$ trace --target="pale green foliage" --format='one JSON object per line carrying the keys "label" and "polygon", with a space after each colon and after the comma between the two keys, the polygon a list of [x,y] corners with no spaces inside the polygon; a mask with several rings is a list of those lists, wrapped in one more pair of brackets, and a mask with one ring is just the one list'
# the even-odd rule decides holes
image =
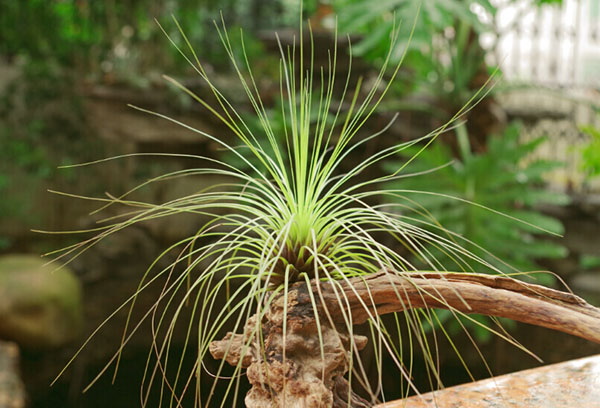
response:
{"label": "pale green foliage", "polygon": [[405,21],[410,21],[417,16],[415,28],[411,41],[407,41],[411,29],[406,25],[402,28],[401,41],[395,45],[396,49],[393,53],[393,58],[400,58],[404,51],[404,47],[408,46],[420,53],[426,53],[432,45],[432,38],[437,37],[447,29],[456,25],[458,21],[471,27],[478,33],[490,31],[490,24],[485,24],[473,10],[477,9],[486,16],[488,20],[492,20],[496,13],[496,9],[489,0],[432,0],[424,2],[405,0],[391,0],[374,3],[368,0],[334,0],[334,5],[339,15],[341,28],[346,32],[364,34],[361,42],[357,44],[357,55],[363,55],[369,58],[377,58],[385,54],[389,47],[389,34],[394,28],[394,18]]}
{"label": "pale green foliage", "polygon": [[592,126],[582,126],[581,131],[590,136],[590,140],[584,147],[581,152],[582,156],[582,167],[590,178],[596,177],[600,175],[600,130]]}

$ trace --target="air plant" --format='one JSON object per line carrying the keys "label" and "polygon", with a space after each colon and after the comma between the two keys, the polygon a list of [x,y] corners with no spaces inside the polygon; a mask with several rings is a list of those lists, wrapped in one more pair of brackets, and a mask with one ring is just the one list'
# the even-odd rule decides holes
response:
{"label": "air plant", "polygon": [[[297,319],[312,317],[317,358],[325,361],[329,352],[325,344],[332,332],[346,350],[338,363],[345,366],[335,374],[362,385],[372,402],[386,398],[381,386],[383,353],[390,353],[404,379],[405,395],[411,387],[412,353],[408,357],[392,339],[392,332],[402,333],[402,320],[410,331],[409,343],[422,347],[433,387],[440,383],[434,354],[436,347],[422,330],[423,325],[437,322],[434,310],[404,308],[405,321],[398,316],[393,327],[386,327],[377,314],[380,302],[404,302],[404,293],[415,289],[419,299],[432,298],[455,314],[465,315],[464,308],[450,305],[444,293],[422,284],[424,276],[440,277],[446,269],[430,254],[440,251],[457,260],[478,261],[483,269],[501,274],[497,268],[462,248],[451,232],[423,220],[421,208],[397,202],[404,192],[380,187],[386,181],[409,176],[402,171],[412,158],[389,175],[360,182],[360,172],[413,146],[424,148],[451,126],[452,122],[424,137],[381,150],[343,174],[338,171],[341,163],[368,141],[386,132],[387,127],[369,136],[360,136],[360,130],[376,109],[399,70],[400,64],[390,64],[391,50],[368,90],[360,79],[354,84],[349,73],[340,85],[335,75],[338,53],[336,36],[327,67],[315,67],[311,32],[309,27],[310,47],[305,44],[302,25],[298,42],[286,48],[280,45],[280,67],[281,113],[284,120],[284,146],[270,124],[248,58],[238,59],[224,23],[216,29],[262,128],[261,134],[254,133],[220,90],[214,85],[181,28],[180,33],[185,46],[181,47],[165,32],[168,39],[207,84],[216,103],[215,107],[171,77],[164,78],[210,111],[238,138],[241,148],[164,115],[137,106],[133,108],[163,118],[218,143],[241,161],[245,170],[214,158],[181,154],[212,166],[174,171],[149,180],[118,197],[92,198],[103,203],[102,209],[115,204],[131,208],[125,213],[107,219],[92,238],[64,249],[60,257],[74,257],[111,234],[140,222],[185,213],[211,217],[195,235],[182,240],[160,254],[141,281],[138,289],[122,307],[134,308],[136,297],[160,277],[165,279],[164,290],[144,318],[151,318],[155,335],[143,383],[142,404],[147,406],[149,391],[156,378],[160,378],[161,395],[170,393],[169,406],[181,406],[183,395],[192,393],[196,406],[223,406],[237,399],[247,361],[283,364],[296,357],[284,344],[282,354],[274,357],[269,348],[274,336],[285,339],[305,328],[289,324],[292,296],[299,302],[299,287],[317,288],[304,292],[309,306]],[[207,173],[226,177],[232,181],[160,205],[131,200],[130,194],[147,185]],[[358,352],[366,343],[354,331],[359,314],[369,321],[374,361],[380,371],[374,382],[367,374]],[[175,326],[186,309],[187,332],[184,351],[195,347],[196,361],[191,371],[184,372],[183,355],[169,353]],[[222,363],[211,374],[215,379],[211,385],[200,381],[208,358],[225,330],[245,331],[241,344],[231,335],[220,342]],[[359,291],[369,290],[370,279],[382,270],[389,283],[389,298],[360,300]],[[267,318],[276,304],[282,306],[281,328],[267,335]],[[272,378],[264,378],[262,391],[267,397],[293,386],[289,383],[275,385]],[[140,324],[134,324],[128,319],[121,346],[112,361],[118,367],[121,351]],[[160,260],[177,248],[181,254],[165,268],[155,271]],[[323,306],[327,292],[336,300],[337,315]],[[214,397],[218,379],[226,376],[224,398]],[[418,270],[405,248],[428,267],[427,271]],[[347,386],[343,406],[353,406],[351,389]],[[360,310],[347,308],[352,297],[359,297]],[[255,365],[253,375],[268,377],[268,372]],[[166,378],[167,366],[176,368],[175,378]],[[486,87],[472,97],[471,103],[479,99],[486,91]],[[469,109],[470,104],[455,114],[454,121]],[[392,46],[398,39],[398,29],[393,29]],[[225,370],[225,360],[233,364],[232,372]],[[408,289],[397,283],[399,278],[411,285]],[[379,204],[392,197],[397,204]],[[415,218],[404,210],[408,208],[415,210]],[[334,375],[322,368],[322,377]],[[489,329],[512,342],[504,333]]]}

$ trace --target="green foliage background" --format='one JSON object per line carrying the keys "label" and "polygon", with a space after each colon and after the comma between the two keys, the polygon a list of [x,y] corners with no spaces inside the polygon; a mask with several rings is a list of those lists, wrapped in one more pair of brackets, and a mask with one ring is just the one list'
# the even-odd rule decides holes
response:
{"label": "green foliage background", "polygon": [[[510,272],[510,266],[519,271],[533,271],[543,269],[535,260],[543,258],[559,258],[566,255],[566,249],[540,236],[540,228],[556,234],[564,233],[562,224],[556,219],[541,213],[536,207],[542,203],[560,205],[568,204],[568,197],[564,194],[547,190],[542,175],[562,164],[546,160],[528,162],[527,158],[545,139],[539,138],[528,143],[519,143],[520,126],[515,123],[508,127],[504,133],[490,138],[486,153],[472,153],[465,135],[459,136],[462,140],[461,151],[456,159],[449,146],[439,143],[423,151],[408,167],[409,173],[422,174],[395,182],[395,188],[418,191],[428,191],[434,194],[407,194],[423,211],[423,221],[432,224],[432,228],[438,224],[468,241],[463,241],[456,236],[448,235],[450,239],[457,239],[468,249],[499,269]],[[470,262],[466,265],[457,263],[440,253],[439,257],[448,269],[476,270],[477,262]],[[551,276],[539,274],[538,278],[545,283],[553,283]],[[390,163],[386,166],[391,170],[397,167],[400,163]],[[437,169],[433,172],[426,174],[428,170]],[[500,212],[494,214],[490,209]]]}

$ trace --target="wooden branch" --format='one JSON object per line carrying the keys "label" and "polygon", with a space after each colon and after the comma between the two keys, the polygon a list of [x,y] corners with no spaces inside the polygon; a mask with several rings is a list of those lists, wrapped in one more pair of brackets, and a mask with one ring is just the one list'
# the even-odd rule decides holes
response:
{"label": "wooden branch", "polygon": [[[210,351],[216,359],[224,359],[233,366],[241,363],[252,386],[245,401],[248,408],[279,407],[368,407],[369,403],[351,392],[344,376],[350,366],[350,345],[359,350],[365,346],[367,339],[361,336],[350,336],[345,321],[360,324],[377,315],[417,308],[442,308],[468,314],[475,313],[508,318],[561,331],[600,343],[600,311],[575,295],[505,277],[475,274],[439,273],[399,273],[383,271],[369,276],[334,282],[312,281],[309,288],[304,282],[292,285],[286,297],[280,294],[273,299],[258,323],[256,314],[249,319],[242,334],[228,333],[224,340],[211,342]],[[285,337],[283,331],[283,321],[287,321]]]}
{"label": "wooden branch", "polygon": [[331,283],[313,282],[313,291],[320,294],[319,298],[325,301],[326,307],[339,323],[343,322],[344,313],[348,315],[348,306],[341,307],[336,295],[341,296],[342,291],[348,303],[354,325],[362,323],[375,313],[380,315],[415,308],[438,308],[449,309],[468,314],[478,313],[490,316],[503,317],[560,331],[600,343],[600,309],[592,306],[576,295],[516,280],[508,277],[477,274],[439,273],[419,273],[399,274],[385,271],[363,278],[355,278],[347,282]]}

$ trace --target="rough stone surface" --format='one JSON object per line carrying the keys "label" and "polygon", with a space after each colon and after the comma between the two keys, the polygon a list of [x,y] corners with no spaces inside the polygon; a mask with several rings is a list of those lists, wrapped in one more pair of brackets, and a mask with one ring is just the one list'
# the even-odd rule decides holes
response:
{"label": "rough stone surface", "polygon": [[24,348],[31,349],[44,349],[58,347],[77,337],[82,325],[82,299],[80,283],[67,268],[56,269],[53,265],[44,266],[45,261],[37,256],[27,255],[8,255],[0,257],[0,338],[14,341]]}
{"label": "rough stone surface", "polygon": [[24,408],[26,405],[26,398],[23,384],[20,378],[19,371],[19,351],[17,345],[13,343],[5,342],[0,342],[0,407],[5,408]]}
{"label": "rough stone surface", "polygon": [[519,407],[526,408],[571,408],[575,407],[600,408],[600,355],[580,359],[514,373],[494,378],[454,387],[402,400],[379,405],[375,408],[433,408],[437,407],[472,408],[490,408],[494,407],[513,408]]}

